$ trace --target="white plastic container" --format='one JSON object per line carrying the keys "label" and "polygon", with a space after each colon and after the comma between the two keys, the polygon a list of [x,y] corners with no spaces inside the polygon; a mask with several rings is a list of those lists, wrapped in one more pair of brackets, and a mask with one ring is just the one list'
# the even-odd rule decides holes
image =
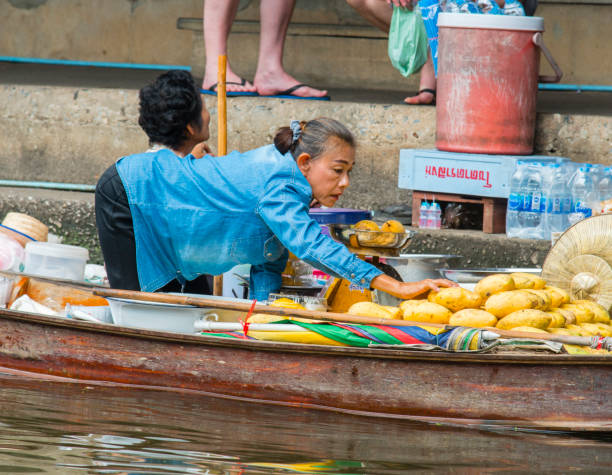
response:
{"label": "white plastic container", "polygon": [[[237,321],[247,313],[213,308],[206,308],[175,304],[163,303],[108,297],[108,301],[110,306],[113,322],[117,325],[128,327],[162,331],[193,334],[196,330],[195,323],[203,318],[213,318],[220,321]],[[238,302],[250,304],[253,303],[248,300],[205,295],[189,294],[171,294],[178,295],[201,297],[208,299]]]}
{"label": "white plastic container", "polygon": [[88,250],[82,247],[54,243],[42,242],[31,242],[26,244],[25,251],[25,262],[24,273],[46,277],[80,281],[84,281],[84,269],[89,256]]}

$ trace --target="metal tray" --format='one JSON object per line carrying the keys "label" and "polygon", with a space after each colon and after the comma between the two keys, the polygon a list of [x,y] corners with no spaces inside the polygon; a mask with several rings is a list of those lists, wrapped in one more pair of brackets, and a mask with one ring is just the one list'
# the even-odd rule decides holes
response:
{"label": "metal tray", "polygon": [[355,229],[348,225],[333,224],[328,226],[332,238],[348,247],[352,251],[356,253],[367,254],[386,255],[397,256],[407,247],[415,233],[414,231],[406,231],[402,233],[398,233],[377,231],[370,231]]}
{"label": "metal tray", "polygon": [[488,275],[519,272],[540,275],[542,269],[536,268],[491,268],[469,269],[446,269],[442,268],[438,270],[442,277],[459,283],[476,283]]}

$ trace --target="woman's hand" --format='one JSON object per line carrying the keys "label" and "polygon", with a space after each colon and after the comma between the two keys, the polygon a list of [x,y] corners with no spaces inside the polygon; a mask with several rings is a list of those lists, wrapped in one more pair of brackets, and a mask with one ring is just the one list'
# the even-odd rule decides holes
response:
{"label": "woman's hand", "polygon": [[201,142],[197,144],[196,144],[192,150],[191,153],[195,158],[202,158],[206,155],[213,155],[211,150],[206,142]]}
{"label": "woman's hand", "polygon": [[371,287],[383,291],[401,299],[411,299],[430,291],[439,291],[441,287],[458,287],[457,283],[444,279],[427,279],[415,282],[400,282],[385,274],[381,274],[372,280]]}

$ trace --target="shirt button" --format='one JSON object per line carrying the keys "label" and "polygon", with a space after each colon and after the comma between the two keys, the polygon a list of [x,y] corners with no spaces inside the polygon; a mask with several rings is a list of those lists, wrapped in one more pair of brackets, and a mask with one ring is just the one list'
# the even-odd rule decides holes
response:
{"label": "shirt button", "polygon": [[355,274],[353,273],[351,273],[351,278],[355,278]]}
{"label": "shirt button", "polygon": [[364,278],[362,278],[360,282],[363,284],[366,282]]}

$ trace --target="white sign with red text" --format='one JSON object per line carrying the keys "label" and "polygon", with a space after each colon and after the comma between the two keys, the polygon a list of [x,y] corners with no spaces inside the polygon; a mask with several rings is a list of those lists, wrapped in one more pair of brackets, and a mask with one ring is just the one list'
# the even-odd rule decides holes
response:
{"label": "white sign with red text", "polygon": [[510,180],[518,160],[541,161],[566,161],[560,157],[536,156],[516,156],[473,154],[446,152],[435,150],[401,149],[400,155],[398,184],[399,188],[432,192],[504,198],[509,197],[509,188]]}

